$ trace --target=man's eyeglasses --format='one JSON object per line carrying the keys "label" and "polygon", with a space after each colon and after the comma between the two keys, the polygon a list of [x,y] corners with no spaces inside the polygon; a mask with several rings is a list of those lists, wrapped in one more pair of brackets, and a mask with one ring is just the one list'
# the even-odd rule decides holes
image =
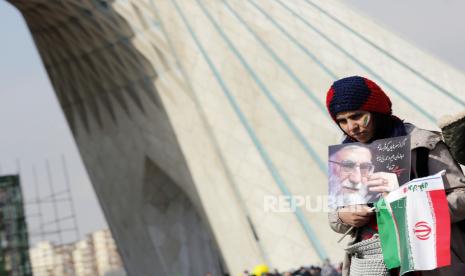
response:
{"label": "man's eyeglasses", "polygon": [[361,175],[365,175],[370,174],[372,173],[374,169],[374,165],[370,162],[366,162],[358,164],[357,163],[350,160],[344,160],[340,162],[329,160],[329,162],[337,164],[342,168],[344,172],[348,173],[352,173],[355,172],[357,167],[359,167]]}

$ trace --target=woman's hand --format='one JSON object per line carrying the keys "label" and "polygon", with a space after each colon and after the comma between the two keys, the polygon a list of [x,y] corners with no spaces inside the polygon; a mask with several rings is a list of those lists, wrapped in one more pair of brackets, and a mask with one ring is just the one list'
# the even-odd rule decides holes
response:
{"label": "woman's hand", "polygon": [[366,205],[350,205],[352,206],[348,206],[338,209],[338,215],[340,220],[344,223],[352,226],[359,227],[366,225],[369,221],[370,219],[375,213],[371,208]]}
{"label": "woman's hand", "polygon": [[392,173],[382,172],[377,172],[367,176],[365,184],[366,184],[369,192],[373,192],[388,193],[399,186],[396,174]]}

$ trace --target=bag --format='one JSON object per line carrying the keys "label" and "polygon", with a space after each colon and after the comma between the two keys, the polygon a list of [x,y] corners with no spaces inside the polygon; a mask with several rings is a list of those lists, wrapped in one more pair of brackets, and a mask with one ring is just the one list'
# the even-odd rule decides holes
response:
{"label": "bag", "polygon": [[378,276],[389,275],[389,272],[387,268],[384,263],[379,235],[375,234],[372,238],[355,243],[349,246],[344,250],[350,255],[351,263],[350,261],[349,274],[351,276]]}

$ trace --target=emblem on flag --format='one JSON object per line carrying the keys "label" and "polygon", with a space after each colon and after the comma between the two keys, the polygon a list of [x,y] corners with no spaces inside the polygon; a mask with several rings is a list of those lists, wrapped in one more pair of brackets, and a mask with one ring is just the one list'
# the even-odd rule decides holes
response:
{"label": "emblem on flag", "polygon": [[401,275],[410,271],[429,270],[450,265],[451,261],[450,248],[450,215],[442,177],[446,171],[442,171],[434,175],[410,181],[387,195],[376,203],[377,213],[377,221],[384,262],[389,269],[399,267]]}
{"label": "emblem on flag", "polygon": [[429,224],[425,221],[420,221],[415,224],[414,231],[416,237],[421,240],[427,240],[430,236],[432,230]]}

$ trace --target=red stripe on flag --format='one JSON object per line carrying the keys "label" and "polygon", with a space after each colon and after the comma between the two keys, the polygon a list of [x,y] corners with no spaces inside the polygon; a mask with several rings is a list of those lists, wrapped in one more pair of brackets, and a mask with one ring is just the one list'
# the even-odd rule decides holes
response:
{"label": "red stripe on flag", "polygon": [[450,226],[451,226],[449,210],[446,195],[444,190],[435,190],[428,192],[431,200],[432,207],[434,211],[436,226],[436,247],[437,267],[447,266],[451,264],[450,247],[450,233],[451,231]]}

